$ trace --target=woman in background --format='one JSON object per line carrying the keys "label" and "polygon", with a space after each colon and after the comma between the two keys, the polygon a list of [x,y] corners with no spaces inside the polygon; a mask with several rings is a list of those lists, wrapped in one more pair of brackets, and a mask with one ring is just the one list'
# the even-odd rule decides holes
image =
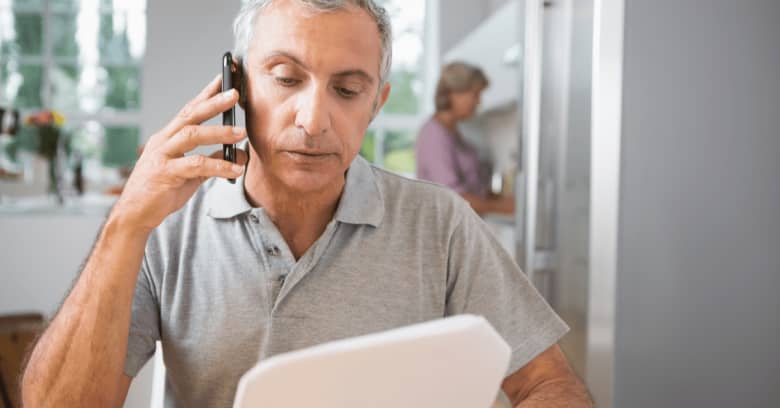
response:
{"label": "woman in background", "polygon": [[443,67],[435,95],[435,115],[424,124],[419,132],[416,145],[417,178],[448,186],[460,194],[478,214],[493,213],[511,214],[514,210],[514,202],[512,198],[489,195],[486,184],[480,176],[478,156],[476,150],[466,141],[457,128],[459,122],[473,117],[480,100],[481,93],[490,83],[480,68],[465,63],[455,62]]}

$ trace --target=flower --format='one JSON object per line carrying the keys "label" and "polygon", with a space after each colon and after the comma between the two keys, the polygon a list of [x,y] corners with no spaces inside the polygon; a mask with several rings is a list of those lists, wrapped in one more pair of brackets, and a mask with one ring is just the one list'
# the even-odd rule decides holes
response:
{"label": "flower", "polygon": [[65,121],[65,117],[60,112],[54,111],[42,111],[29,115],[25,120],[25,124],[29,125],[44,126],[62,126]]}

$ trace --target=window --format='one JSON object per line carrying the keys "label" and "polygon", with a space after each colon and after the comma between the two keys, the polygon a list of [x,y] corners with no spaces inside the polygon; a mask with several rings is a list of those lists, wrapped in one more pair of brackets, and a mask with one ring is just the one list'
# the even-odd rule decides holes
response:
{"label": "window", "polygon": [[414,143],[418,129],[422,122],[426,113],[423,108],[425,68],[423,55],[425,40],[426,2],[417,0],[381,0],[378,2],[385,7],[391,17],[393,29],[393,63],[389,79],[392,89],[390,96],[383,109],[371,125],[365,137],[361,152],[366,159],[389,170],[410,176],[415,174]]}
{"label": "window", "polygon": [[84,161],[85,176],[89,181],[110,182],[119,177],[116,168],[131,165],[135,160],[137,146],[140,139],[141,66],[145,49],[146,33],[146,0],[0,0],[0,105],[19,109],[24,117],[38,110],[57,110],[66,117],[65,133],[69,135],[70,146]]}

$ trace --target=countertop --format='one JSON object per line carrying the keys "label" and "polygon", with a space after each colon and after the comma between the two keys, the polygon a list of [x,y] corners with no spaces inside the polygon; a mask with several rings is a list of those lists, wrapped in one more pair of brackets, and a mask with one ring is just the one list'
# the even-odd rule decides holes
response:
{"label": "countertop", "polygon": [[41,215],[76,215],[99,216],[104,216],[115,202],[118,197],[93,193],[89,193],[82,196],[71,197],[67,197],[62,204],[57,203],[56,197],[45,195],[22,197],[0,197],[0,216]]}

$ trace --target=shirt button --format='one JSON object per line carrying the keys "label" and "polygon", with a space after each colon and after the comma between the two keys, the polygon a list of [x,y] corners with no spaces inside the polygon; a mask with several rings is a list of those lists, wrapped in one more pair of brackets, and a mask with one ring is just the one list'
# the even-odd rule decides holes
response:
{"label": "shirt button", "polygon": [[249,218],[251,221],[252,222],[257,224],[258,222],[259,224],[259,218],[255,215],[250,213]]}
{"label": "shirt button", "polygon": [[272,246],[274,247],[270,247],[266,248],[266,251],[268,255],[275,256],[279,256],[281,251],[280,250],[277,246]]}

